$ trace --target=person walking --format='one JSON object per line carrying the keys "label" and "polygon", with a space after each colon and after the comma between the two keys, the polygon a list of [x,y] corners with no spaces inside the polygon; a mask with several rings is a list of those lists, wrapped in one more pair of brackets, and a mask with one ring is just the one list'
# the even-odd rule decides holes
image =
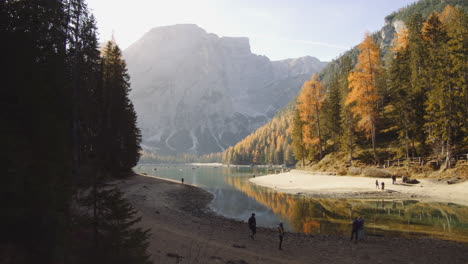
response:
{"label": "person walking", "polygon": [[360,241],[365,239],[364,224],[364,220],[361,216],[358,221],[359,222],[358,233],[358,240],[360,240]]}
{"label": "person walking", "polygon": [[252,213],[251,217],[248,220],[249,229],[251,230],[251,234],[250,236],[252,240],[256,240],[254,239],[256,232],[256,222],[255,213]]}
{"label": "person walking", "polygon": [[279,223],[278,229],[279,241],[279,248],[277,249],[282,250],[282,244],[285,233],[284,226],[283,228],[283,223]]}
{"label": "person walking", "polygon": [[353,236],[355,238],[355,242],[357,242],[358,236],[359,225],[359,221],[357,217],[355,217],[354,221],[352,223],[352,229],[350,241],[351,241],[353,240]]}
{"label": "person walking", "polygon": [[375,183],[377,189],[381,189],[379,187],[379,183],[377,179]]}
{"label": "person walking", "polygon": [[385,185],[383,181],[382,180],[381,185],[381,189],[383,192]]}

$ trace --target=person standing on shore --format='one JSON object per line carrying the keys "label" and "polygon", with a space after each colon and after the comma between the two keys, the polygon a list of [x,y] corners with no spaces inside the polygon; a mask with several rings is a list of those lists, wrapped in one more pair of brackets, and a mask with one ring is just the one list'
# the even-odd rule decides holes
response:
{"label": "person standing on shore", "polygon": [[352,229],[350,241],[351,241],[353,240],[353,236],[355,238],[355,242],[357,242],[358,236],[359,225],[359,221],[357,217],[355,217],[354,221],[352,223]]}
{"label": "person standing on shore", "polygon": [[377,179],[375,183],[377,189],[381,189],[379,187],[379,183]]}
{"label": "person standing on shore", "polygon": [[282,244],[285,232],[283,225],[283,223],[279,223],[278,229],[279,241],[279,248],[277,249],[282,250]]}
{"label": "person standing on shore", "polygon": [[254,239],[254,237],[256,233],[256,224],[255,213],[252,213],[252,214],[248,221],[249,229],[251,230],[251,234],[250,236],[253,241]]}
{"label": "person standing on shore", "polygon": [[359,223],[358,234],[358,238],[359,240],[363,240],[365,239],[364,224],[364,220],[361,216],[358,221]]}
{"label": "person standing on shore", "polygon": [[383,181],[382,180],[381,185],[381,189],[383,192],[385,185]]}
{"label": "person standing on shore", "polygon": [[396,184],[396,176],[394,173],[392,176],[392,184]]}
{"label": "person standing on shore", "polygon": [[181,178],[181,183],[184,184],[184,178]]}

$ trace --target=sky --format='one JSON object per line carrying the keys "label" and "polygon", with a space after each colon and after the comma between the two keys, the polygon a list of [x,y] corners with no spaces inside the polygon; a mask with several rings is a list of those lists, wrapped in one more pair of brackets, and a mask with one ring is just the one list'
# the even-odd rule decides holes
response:
{"label": "sky", "polygon": [[179,24],[196,24],[210,33],[214,33],[219,36],[242,37],[249,37],[252,52],[259,55],[264,55],[273,60],[277,60],[300,57],[308,55],[316,57],[323,61],[330,61],[362,41],[365,33],[379,30],[384,24],[384,18],[393,12],[416,1],[414,0],[257,0],[99,0],[88,0],[88,6],[96,17],[100,41],[109,40],[113,34],[120,47],[124,49],[140,38],[151,29],[155,27]]}

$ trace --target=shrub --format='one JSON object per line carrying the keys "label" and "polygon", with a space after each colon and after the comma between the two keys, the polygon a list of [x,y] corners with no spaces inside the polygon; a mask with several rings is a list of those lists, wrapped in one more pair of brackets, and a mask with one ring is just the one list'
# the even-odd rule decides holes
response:
{"label": "shrub", "polygon": [[355,167],[350,167],[348,170],[348,174],[351,175],[360,175],[361,173],[361,168]]}
{"label": "shrub", "polygon": [[390,178],[392,174],[392,173],[386,170],[372,167],[368,167],[368,168],[363,169],[362,174],[369,177],[388,178]]}

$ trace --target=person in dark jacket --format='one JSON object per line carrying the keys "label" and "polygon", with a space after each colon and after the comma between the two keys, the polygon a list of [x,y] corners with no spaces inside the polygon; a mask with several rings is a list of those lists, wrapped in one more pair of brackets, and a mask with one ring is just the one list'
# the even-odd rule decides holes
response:
{"label": "person in dark jacket", "polygon": [[253,241],[254,239],[254,237],[256,233],[256,224],[255,213],[252,213],[252,214],[248,221],[249,229],[251,230],[251,234],[250,236]]}
{"label": "person in dark jacket", "polygon": [[358,239],[360,240],[364,240],[365,238],[364,224],[365,222],[363,218],[361,216],[358,221],[359,222],[358,235]]}
{"label": "person in dark jacket", "polygon": [[277,249],[282,250],[282,244],[285,233],[284,226],[283,228],[283,223],[279,223],[278,229],[279,241],[279,248]]}
{"label": "person in dark jacket", "polygon": [[381,190],[383,191],[385,187],[385,185],[383,181],[381,183]]}
{"label": "person in dark jacket", "polygon": [[356,242],[357,242],[358,236],[358,232],[360,225],[360,223],[357,217],[355,217],[354,221],[352,223],[352,229],[350,241],[352,241],[354,236]]}
{"label": "person in dark jacket", "polygon": [[377,179],[375,182],[375,184],[377,189],[381,189],[379,187],[379,183]]}

